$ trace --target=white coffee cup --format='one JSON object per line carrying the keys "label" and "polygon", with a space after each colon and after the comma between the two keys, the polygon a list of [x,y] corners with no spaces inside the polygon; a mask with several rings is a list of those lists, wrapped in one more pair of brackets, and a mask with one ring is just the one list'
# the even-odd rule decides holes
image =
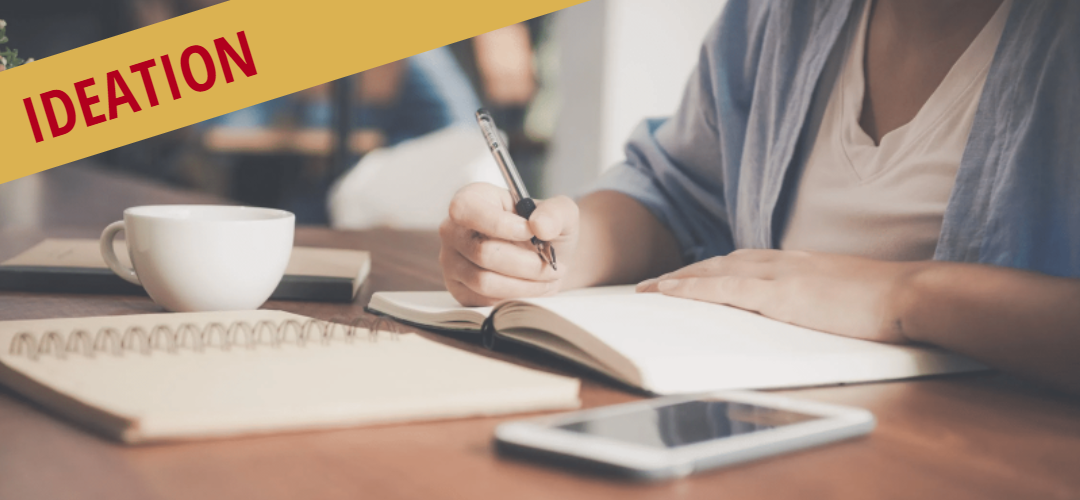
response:
{"label": "white coffee cup", "polygon": [[[282,210],[233,206],[191,205],[135,206],[124,211],[124,220],[112,223],[102,233],[100,240],[102,256],[111,270],[127,281],[143,286],[154,301],[168,310],[178,312],[256,309],[268,299],[283,277],[293,246],[295,219],[294,214]],[[119,231],[125,231],[128,250],[134,269],[119,263],[113,247],[113,240]]]}

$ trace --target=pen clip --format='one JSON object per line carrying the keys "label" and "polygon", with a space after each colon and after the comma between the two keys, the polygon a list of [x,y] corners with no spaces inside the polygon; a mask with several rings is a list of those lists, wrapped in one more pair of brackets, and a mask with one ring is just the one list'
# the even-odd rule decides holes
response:
{"label": "pen clip", "polygon": [[487,110],[481,108],[476,113],[476,118],[486,142],[497,164],[512,195],[515,205],[522,200],[530,198],[528,191],[523,182],[513,160],[503,142],[493,118]]}
{"label": "pen clip", "polygon": [[491,116],[486,110],[482,109],[477,111],[476,116],[479,125],[486,142],[491,150],[500,147],[500,143],[497,129]]}

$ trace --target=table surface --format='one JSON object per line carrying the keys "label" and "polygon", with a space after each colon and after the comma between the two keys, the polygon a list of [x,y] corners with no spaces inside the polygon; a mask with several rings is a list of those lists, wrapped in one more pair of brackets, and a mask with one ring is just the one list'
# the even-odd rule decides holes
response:
{"label": "table surface", "polygon": [[[138,447],[122,447],[74,426],[5,388],[0,388],[0,499],[63,498],[141,499],[442,498],[662,498],[950,498],[1080,498],[1080,402],[999,374],[985,374],[909,381],[778,391],[799,397],[867,408],[878,417],[878,428],[867,437],[670,482],[634,484],[500,458],[490,448],[494,426],[513,417],[470,419]],[[221,200],[107,173],[87,163],[76,163],[0,186],[0,261],[15,255],[46,237],[94,237],[129,205],[174,203],[215,203]],[[438,240],[434,233],[381,230],[342,233],[322,228],[298,228],[297,244],[370,250],[374,268],[357,301],[351,304],[272,302],[265,306],[322,318],[364,315],[363,306],[375,290],[442,290],[437,262]],[[0,320],[130,314],[161,311],[148,298],[94,295],[0,293]],[[586,408],[638,398],[596,379],[583,378],[581,397]],[[567,370],[542,359],[526,359],[485,351],[476,345],[429,332],[419,334],[465,349],[553,371]]]}

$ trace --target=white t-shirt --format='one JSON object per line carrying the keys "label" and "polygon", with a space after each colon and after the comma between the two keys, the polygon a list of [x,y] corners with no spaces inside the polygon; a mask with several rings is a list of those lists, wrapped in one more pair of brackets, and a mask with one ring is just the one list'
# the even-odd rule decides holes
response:
{"label": "white t-shirt", "polygon": [[1006,20],[1011,0],[1006,0],[949,71],[945,78],[910,122],[884,135],[877,146],[859,124],[865,88],[863,65],[869,6],[864,9],[859,28],[831,94],[810,156],[801,175],[789,220],[781,241],[781,248],[855,255],[886,260],[922,260],[933,258],[940,233],[943,217],[986,78]]}

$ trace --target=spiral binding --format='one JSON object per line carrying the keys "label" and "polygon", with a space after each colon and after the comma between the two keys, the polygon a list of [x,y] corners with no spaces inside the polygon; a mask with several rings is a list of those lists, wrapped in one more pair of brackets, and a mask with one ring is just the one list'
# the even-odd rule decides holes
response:
{"label": "spiral binding", "polygon": [[79,329],[69,332],[65,337],[57,331],[47,331],[39,337],[31,332],[19,332],[12,340],[9,351],[14,356],[24,355],[33,361],[48,354],[63,360],[68,354],[81,354],[91,358],[100,353],[121,356],[126,352],[137,352],[149,356],[154,350],[176,353],[181,349],[200,352],[209,347],[227,351],[234,347],[253,349],[259,346],[278,347],[286,342],[303,347],[312,341],[326,345],[337,339],[349,343],[359,340],[378,342],[380,332],[391,333],[390,338],[395,341],[399,333],[397,323],[379,316],[368,318],[361,317],[350,321],[309,319],[305,321],[289,320],[278,322],[264,320],[253,324],[243,321],[229,323],[211,322],[200,326],[193,323],[184,323],[175,328],[167,325],[157,325],[147,330],[140,326],[127,327],[124,331],[105,326],[92,334],[88,330]]}

